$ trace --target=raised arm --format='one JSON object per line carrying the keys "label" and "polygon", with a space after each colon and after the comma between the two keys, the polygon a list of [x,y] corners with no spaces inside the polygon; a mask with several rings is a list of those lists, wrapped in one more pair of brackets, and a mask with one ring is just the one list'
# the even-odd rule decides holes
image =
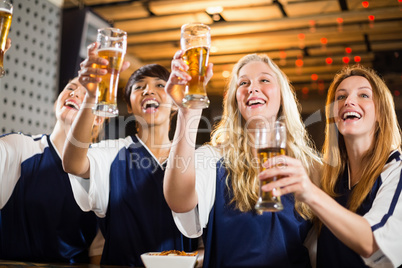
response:
{"label": "raised arm", "polygon": [[94,64],[107,64],[107,60],[97,56],[96,42],[88,47],[88,58],[81,63],[81,69],[79,72],[79,81],[87,90],[86,95],[82,104],[80,110],[71,127],[64,146],[63,161],[63,167],[66,172],[82,177],[88,178],[90,169],[87,153],[91,140],[91,134],[95,116],[92,112],[92,108],[96,100],[96,91],[97,85],[101,80],[100,76],[105,75],[108,71],[104,69],[93,68]]}
{"label": "raised arm", "polygon": [[[168,166],[165,173],[164,182],[164,190],[165,198],[168,204],[173,211],[178,213],[187,212],[193,209],[198,204],[198,198],[195,189],[195,145],[198,126],[202,112],[202,109],[188,109],[183,107],[181,100],[183,96],[184,85],[192,78],[185,72],[188,67],[181,58],[183,52],[179,51],[173,58],[171,68],[171,74],[165,89],[179,107],[177,119],[177,124],[168,162]],[[207,74],[207,81],[212,75],[212,64],[209,64]]]}

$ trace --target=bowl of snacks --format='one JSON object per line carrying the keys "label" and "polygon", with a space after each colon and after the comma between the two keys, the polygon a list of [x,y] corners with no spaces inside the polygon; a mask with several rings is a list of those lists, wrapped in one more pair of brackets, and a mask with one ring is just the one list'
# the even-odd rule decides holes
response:
{"label": "bowl of snacks", "polygon": [[187,253],[183,251],[173,250],[158,252],[150,252],[142,254],[141,258],[146,268],[194,268],[198,257],[198,252]]}

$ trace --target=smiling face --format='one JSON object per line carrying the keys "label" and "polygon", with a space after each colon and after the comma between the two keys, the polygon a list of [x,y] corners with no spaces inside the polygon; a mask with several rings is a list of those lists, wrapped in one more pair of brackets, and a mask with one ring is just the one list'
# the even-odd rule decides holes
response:
{"label": "smiling face", "polygon": [[71,81],[70,81],[59,95],[55,105],[55,112],[57,120],[65,123],[71,125],[79,110],[83,101],[86,91],[84,87],[78,82],[78,78],[75,78]]}
{"label": "smiling face", "polygon": [[252,61],[243,66],[240,70],[238,74],[236,97],[238,108],[243,118],[247,123],[251,123],[253,119],[263,116],[265,118],[269,120],[276,118],[281,104],[281,95],[279,85],[274,72],[266,63],[257,61]]}
{"label": "smiling face", "polygon": [[166,81],[156,77],[151,77],[145,76],[145,77],[137,81],[133,84],[131,93],[130,98],[130,107],[128,107],[128,111],[136,116],[138,122],[139,117],[145,120],[148,125],[159,124],[163,123],[170,119],[170,115],[172,107],[172,102],[170,98],[166,93],[164,89]]}
{"label": "smiling face", "polygon": [[337,88],[335,92],[335,98],[334,113],[336,126],[345,139],[352,138],[362,138],[367,140],[367,144],[371,144],[375,131],[376,119],[375,104],[373,98],[373,91],[370,84],[366,78],[359,76],[351,76],[342,81]]}

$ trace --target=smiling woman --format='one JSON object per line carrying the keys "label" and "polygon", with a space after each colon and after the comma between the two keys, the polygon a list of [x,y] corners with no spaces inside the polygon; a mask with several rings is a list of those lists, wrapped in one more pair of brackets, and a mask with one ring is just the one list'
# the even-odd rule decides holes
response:
{"label": "smiling woman", "polygon": [[0,137],[0,187],[1,191],[0,202],[0,259],[37,262],[72,263],[89,263],[88,249],[98,229],[94,213],[83,212],[76,202],[76,198],[87,198],[85,191],[76,191],[86,184],[78,181],[70,181],[68,174],[63,171],[61,157],[66,135],[84,99],[85,90],[76,77],[69,83],[59,95],[55,104],[56,124],[51,134],[30,136],[19,133],[11,133]]}
{"label": "smiling woman", "polygon": [[175,226],[171,212],[163,196],[163,177],[166,166],[166,160],[170,150],[171,144],[169,137],[170,117],[174,109],[172,101],[163,90],[170,73],[165,68],[157,64],[146,65],[135,71],[131,76],[125,88],[125,98],[128,107],[128,111],[134,115],[137,123],[137,135],[115,140],[106,140],[89,148],[80,146],[80,144],[89,142],[90,123],[94,116],[89,108],[95,99],[95,88],[92,83],[98,83],[100,79],[94,78],[90,75],[102,73],[103,69],[95,69],[86,67],[103,60],[96,55],[96,49],[89,49],[88,57],[81,65],[80,79],[87,88],[87,94],[84,100],[85,108],[81,109],[71,130],[70,135],[64,151],[63,164],[66,171],[81,177],[88,178],[90,183],[88,200],[84,200],[82,205],[87,210],[94,210],[100,220],[102,232],[105,238],[105,245],[102,257],[101,264],[113,265],[144,266],[140,256],[145,252],[154,252],[166,250],[179,250],[189,252],[195,250],[198,245],[197,240],[186,239]]}
{"label": "smiling woman", "polygon": [[[306,267],[310,265],[308,252],[303,244],[311,223],[307,220],[312,216],[308,208],[295,201],[292,196],[283,197],[284,210],[279,213],[266,212],[261,215],[254,210],[258,197],[258,168],[255,164],[257,156],[253,142],[256,124],[258,120],[282,119],[286,122],[289,138],[286,147],[289,154],[298,158],[312,176],[319,174],[314,168],[319,166],[320,160],[311,147],[297,109],[297,104],[294,94],[286,76],[267,55],[250,54],[240,59],[233,69],[229,87],[224,98],[224,113],[212,136],[210,144],[195,149],[196,131],[202,111],[189,109],[180,106],[175,136],[164,183],[165,198],[174,212],[176,224],[185,236],[194,237],[204,235],[205,252],[204,267]],[[177,52],[172,62],[172,72],[166,89],[175,101],[181,100],[174,95],[175,87],[189,78],[186,74],[186,65],[181,58],[181,52]],[[184,167],[177,162],[183,160],[188,164]],[[213,73],[210,65],[208,79]]]}
{"label": "smiling woman", "polygon": [[[399,267],[402,263],[400,251],[402,244],[402,232],[400,226],[402,219],[402,176],[401,131],[397,121],[392,95],[384,82],[373,70],[358,66],[346,68],[336,75],[328,91],[326,111],[327,121],[325,140],[323,151],[324,159],[324,167],[321,181],[322,189],[311,183],[306,172],[296,160],[288,157],[283,168],[270,168],[260,174],[260,178],[265,180],[277,175],[283,178],[266,186],[266,192],[278,187],[282,188],[279,194],[285,195],[293,192],[296,199],[308,205],[313,211],[318,222],[319,233],[317,247],[317,267],[389,267]],[[267,167],[273,166],[267,162]]]}

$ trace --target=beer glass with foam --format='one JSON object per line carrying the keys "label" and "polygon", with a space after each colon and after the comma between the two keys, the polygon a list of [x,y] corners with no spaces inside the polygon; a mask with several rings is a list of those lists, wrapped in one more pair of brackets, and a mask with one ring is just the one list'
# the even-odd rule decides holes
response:
{"label": "beer glass with foam", "polygon": [[0,33],[0,77],[3,77],[5,73],[3,62],[5,50],[6,43],[12,19],[13,7],[9,0],[0,0],[0,28],[1,26]]}
{"label": "beer glass with foam", "polygon": [[93,113],[99,116],[108,117],[114,117],[118,115],[117,96],[119,76],[126,52],[127,46],[127,33],[117,28],[103,28],[98,30],[97,41],[99,45],[97,49],[98,56],[108,60],[108,66],[98,66],[98,67],[107,69],[108,73],[102,77],[102,81],[99,83],[97,91],[97,101],[93,109]]}
{"label": "beer glass with foam", "polygon": [[185,92],[183,100],[183,106],[196,109],[208,107],[210,102],[206,92],[206,81],[205,77],[208,64],[209,53],[211,42],[210,27],[201,23],[190,23],[182,26],[181,31],[181,48],[184,52],[183,59],[189,67],[188,72],[192,79],[186,84]]}
{"label": "beer glass with foam", "polygon": [[[259,172],[260,172],[266,169],[261,165],[270,158],[282,155],[286,155],[286,128],[284,123],[279,121],[273,122],[258,122],[255,131],[255,146],[257,151],[259,166]],[[269,211],[274,212],[284,209],[279,196],[274,196],[273,193],[276,189],[270,192],[266,192],[262,191],[261,187],[269,182],[278,180],[279,178],[275,177],[265,181],[260,181],[259,196],[255,209],[260,212]],[[274,166],[281,166],[285,163],[279,157]]]}

